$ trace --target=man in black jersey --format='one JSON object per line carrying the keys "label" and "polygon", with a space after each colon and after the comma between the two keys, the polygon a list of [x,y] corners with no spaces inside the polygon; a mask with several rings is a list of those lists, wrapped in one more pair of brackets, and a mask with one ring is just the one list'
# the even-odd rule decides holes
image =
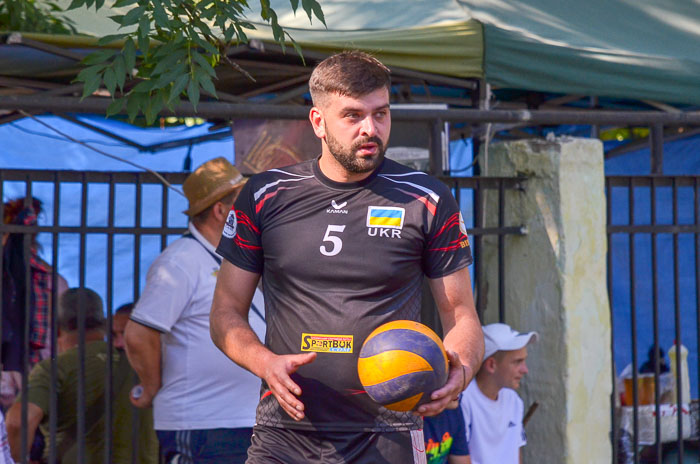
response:
{"label": "man in black jersey", "polygon": [[[225,258],[218,277],[211,314],[211,332],[214,342],[227,356],[262,379],[261,397],[247,463],[340,463],[347,462],[392,463],[425,462],[421,416],[437,415],[462,392],[478,369],[483,353],[483,337],[474,306],[468,269],[472,259],[462,215],[449,189],[436,179],[384,158],[391,127],[389,103],[390,78],[388,69],[377,60],[361,52],[346,52],[331,56],[316,67],[309,83],[314,106],[309,119],[322,144],[322,154],[314,160],[258,174],[248,181],[230,213],[217,252]],[[427,275],[445,333],[444,343],[449,353],[450,371],[446,385],[432,393],[431,402],[419,406],[415,413],[393,412],[373,402],[362,389],[356,367],[360,348],[367,335],[382,323],[403,319],[420,319],[421,281]],[[261,275],[266,305],[267,331],[265,345],[255,335],[246,321],[250,300]]]}

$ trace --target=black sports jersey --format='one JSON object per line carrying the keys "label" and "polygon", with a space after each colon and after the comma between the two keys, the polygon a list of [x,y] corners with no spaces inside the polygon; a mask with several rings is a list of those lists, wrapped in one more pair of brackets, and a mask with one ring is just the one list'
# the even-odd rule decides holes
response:
{"label": "black sports jersey", "polygon": [[420,320],[422,275],[434,278],[445,276],[469,265],[472,259],[465,228],[457,205],[448,188],[436,179],[387,159],[367,178],[357,183],[338,183],[322,175],[316,159],[281,169],[275,169],[253,176],[244,187],[230,214],[217,252],[236,266],[262,275],[267,317],[266,346],[277,354],[293,354],[311,351],[318,352],[315,362],[301,367],[292,377],[302,390],[301,400],[305,406],[305,419],[298,423],[287,415],[263,383],[261,400],[257,410],[257,424],[300,429],[339,431],[399,431],[421,428],[420,418],[411,414],[390,411],[373,402],[363,390],[357,372],[357,362],[363,341],[379,325],[396,319]]}

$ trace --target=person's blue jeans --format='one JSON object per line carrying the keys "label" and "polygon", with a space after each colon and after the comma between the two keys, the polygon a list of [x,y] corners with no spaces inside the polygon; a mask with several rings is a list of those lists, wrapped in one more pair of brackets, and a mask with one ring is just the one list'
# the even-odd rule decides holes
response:
{"label": "person's blue jeans", "polygon": [[156,431],[160,446],[160,463],[167,463],[175,462],[185,464],[213,464],[217,463],[238,464],[244,464],[247,457],[247,450],[251,442],[252,428],[187,430],[179,431]]}

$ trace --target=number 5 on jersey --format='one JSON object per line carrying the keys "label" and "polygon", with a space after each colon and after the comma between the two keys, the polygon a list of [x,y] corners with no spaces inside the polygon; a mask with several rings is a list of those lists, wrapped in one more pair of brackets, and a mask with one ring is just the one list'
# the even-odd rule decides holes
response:
{"label": "number 5 on jersey", "polygon": [[319,249],[322,255],[328,256],[334,256],[338,254],[342,249],[343,244],[341,238],[337,236],[330,234],[335,233],[342,233],[346,226],[344,225],[328,225],[327,229],[323,238],[323,242],[330,242],[330,246],[327,244],[322,244]]}

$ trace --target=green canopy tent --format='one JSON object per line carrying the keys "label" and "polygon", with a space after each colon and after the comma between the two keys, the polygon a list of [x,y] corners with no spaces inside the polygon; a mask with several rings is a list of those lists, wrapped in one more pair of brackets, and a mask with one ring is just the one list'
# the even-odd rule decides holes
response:
{"label": "green canopy tent", "polygon": [[[232,46],[229,55],[255,78],[255,83],[231,67],[218,66],[217,93],[221,102],[236,103],[307,104],[306,80],[313,65],[329,53],[353,47],[372,52],[392,68],[396,84],[402,88],[395,96],[395,102],[438,103],[475,108],[488,94],[478,91],[484,82],[495,87],[517,89],[515,93],[498,93],[500,109],[580,108],[590,96],[634,100],[633,109],[692,110],[700,101],[700,58],[695,52],[700,41],[700,10],[679,0],[665,2],[662,9],[651,0],[634,1],[622,0],[575,3],[552,0],[536,0],[505,2],[498,0],[323,0],[327,29],[316,20],[312,25],[301,8],[294,14],[287,0],[272,0],[281,22],[305,51],[303,62],[289,45],[283,54],[265,25],[250,33],[251,44]],[[69,83],[80,68],[77,60],[96,47],[96,38],[26,34],[6,34],[0,37],[0,109],[7,100],[2,95],[20,96],[15,102],[40,98],[49,111],[55,95],[76,95],[80,91]],[[79,9],[67,13],[81,33],[94,35],[116,33],[116,24],[106,18],[113,12],[105,8],[98,11]],[[61,106],[62,111],[79,109],[77,97],[71,106]],[[437,89],[459,89],[458,93],[433,92]],[[83,103],[83,108],[101,108]]]}

